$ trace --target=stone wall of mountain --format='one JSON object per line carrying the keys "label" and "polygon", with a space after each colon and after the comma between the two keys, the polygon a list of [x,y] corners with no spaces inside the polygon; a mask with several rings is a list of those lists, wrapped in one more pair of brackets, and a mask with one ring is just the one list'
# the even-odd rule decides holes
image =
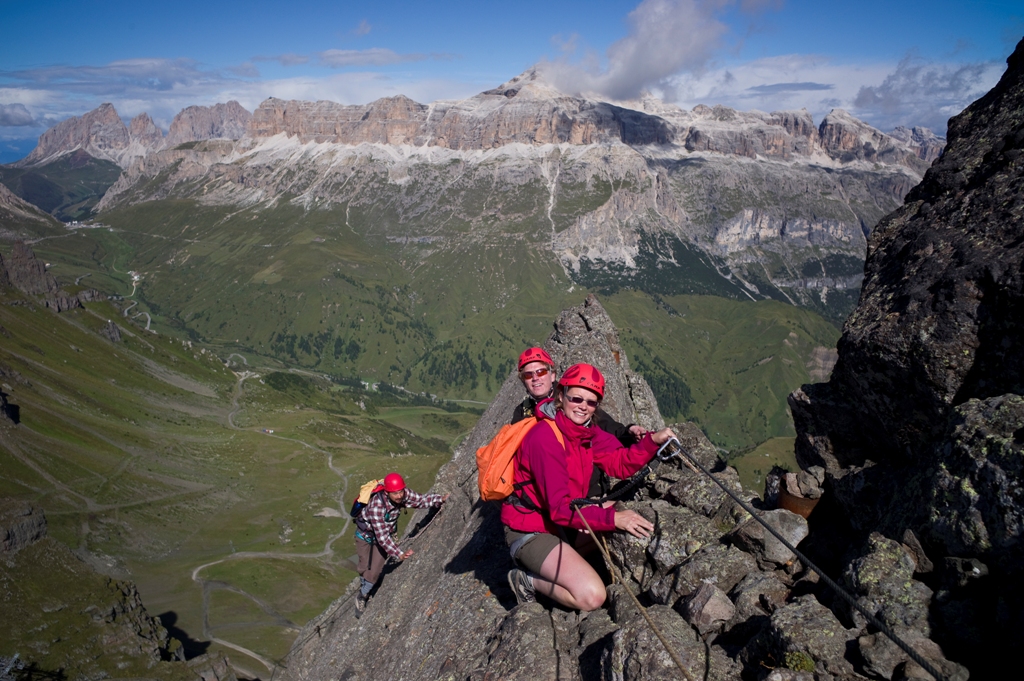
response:
{"label": "stone wall of mountain", "polygon": [[244,135],[252,115],[235,100],[227,103],[219,103],[212,106],[190,106],[183,110],[172,120],[166,140],[166,147],[173,147],[183,143],[211,139],[238,139]]}
{"label": "stone wall of mountain", "polygon": [[[185,148],[178,146],[135,160],[106,194],[97,209],[169,198],[190,198],[208,205],[269,206],[285,195],[308,210],[330,210],[344,205],[372,216],[386,204],[390,215],[359,230],[410,263],[465,245],[461,228],[447,235],[444,224],[471,224],[473,234],[513,238],[504,225],[516,224],[522,238],[541,244],[577,283],[601,291],[629,285],[661,293],[710,293],[748,299],[774,298],[814,309],[837,321],[843,319],[855,301],[867,233],[921,177],[931,151],[915,145],[924,132],[906,142],[884,134],[837,110],[816,127],[807,111],[766,114],[700,106],[689,112],[653,99],[617,104],[566,95],[548,86],[535,70],[467,100],[422,105],[400,96],[363,106],[267,99],[253,114],[246,136],[236,142],[208,141]],[[661,263],[677,263],[666,278]],[[428,238],[430,249],[416,246]]]}
{"label": "stone wall of mountain", "polygon": [[242,136],[251,117],[250,113],[234,101],[209,107],[195,106],[186,108],[175,117],[166,138],[147,113],[141,113],[125,125],[112,104],[106,103],[81,116],[68,118],[43,133],[37,145],[29,155],[14,165],[20,167],[43,165],[76,150],[83,150],[95,158],[112,161],[123,167],[162,149],[189,142],[221,138],[237,139]]}
{"label": "stone wall of mountain", "polygon": [[907,197],[904,206],[882,220],[870,238],[861,301],[846,324],[838,349],[840,356],[829,383],[806,386],[789,397],[798,432],[797,455],[802,466],[824,466],[842,519],[861,535],[880,529],[893,538],[912,530],[932,557],[943,601],[931,613],[938,629],[967,654],[983,658],[1012,643],[1004,634],[1024,626],[1024,591],[1021,580],[1024,561],[1024,245],[1024,40],[1008,60],[1008,69],[997,87],[950,121],[948,149]]}
{"label": "stone wall of mountain", "polygon": [[735,156],[789,159],[799,156],[823,155],[846,162],[854,160],[904,165],[922,174],[941,148],[941,141],[926,129],[900,130],[895,137],[874,129],[841,110],[834,110],[816,128],[807,110],[765,114],[757,112],[742,113],[725,107],[699,106],[688,112],[652,99],[620,105],[562,94],[543,81],[542,73],[532,69],[502,85],[465,100],[419,104],[403,96],[386,98],[364,105],[348,106],[331,102],[285,101],[273,98],[264,101],[254,113],[247,135],[257,139],[282,134],[306,142],[358,145],[365,144],[432,146],[460,150],[487,150],[511,144],[564,144],[579,145],[621,143],[632,146],[663,145],[681,146],[690,151],[702,151]]}
{"label": "stone wall of mountain", "polygon": [[[881,217],[896,208],[941,148],[941,141],[922,128],[885,134],[837,109],[816,126],[807,110],[765,113],[699,105],[689,112],[652,98],[614,103],[558,92],[533,68],[498,87],[464,100],[420,104],[400,95],[359,106],[267,99],[251,116],[236,103],[186,109],[177,116],[165,141],[141,137],[144,121],[112,137],[105,147],[123,148],[126,139],[146,153],[111,152],[125,170],[96,206],[96,210],[173,198],[195,200],[205,205],[272,206],[283,197],[308,211],[358,208],[372,223],[360,230],[401,261],[416,262],[465,246],[465,224],[477,238],[526,239],[544,249],[577,284],[607,292],[627,285],[658,293],[707,293],[743,299],[771,298],[811,308],[838,322],[853,308],[868,234]],[[49,157],[83,135],[82,129],[118,128],[112,107],[103,108],[48,131],[26,163]],[[386,207],[387,219],[373,218]]]}

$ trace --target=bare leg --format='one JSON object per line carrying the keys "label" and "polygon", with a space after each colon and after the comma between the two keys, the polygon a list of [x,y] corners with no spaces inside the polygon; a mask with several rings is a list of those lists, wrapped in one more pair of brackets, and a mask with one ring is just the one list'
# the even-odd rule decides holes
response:
{"label": "bare leg", "polygon": [[571,546],[561,541],[546,557],[541,567],[540,574],[533,576],[534,586],[537,591],[570,608],[588,611],[601,607],[606,597],[605,585],[595,570]]}

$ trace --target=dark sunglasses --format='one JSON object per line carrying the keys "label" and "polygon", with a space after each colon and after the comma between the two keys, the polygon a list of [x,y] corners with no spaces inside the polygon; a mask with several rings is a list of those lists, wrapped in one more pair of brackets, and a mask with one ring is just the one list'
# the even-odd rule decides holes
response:
{"label": "dark sunglasses", "polygon": [[534,371],[524,371],[520,372],[521,380],[529,380],[534,377],[542,377],[550,373],[550,369],[545,368],[541,368]]}
{"label": "dark sunglasses", "polygon": [[596,409],[599,405],[599,401],[595,400],[587,399],[582,397],[576,396],[570,396],[566,395],[566,399],[570,402],[574,404],[581,404],[585,402],[588,407]]}

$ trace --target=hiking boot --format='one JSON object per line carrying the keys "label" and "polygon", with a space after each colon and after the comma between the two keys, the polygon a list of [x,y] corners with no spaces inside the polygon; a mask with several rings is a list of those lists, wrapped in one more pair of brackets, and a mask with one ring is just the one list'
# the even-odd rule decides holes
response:
{"label": "hiking boot", "polygon": [[358,620],[365,611],[368,600],[368,597],[360,593],[356,595],[355,602],[355,616]]}
{"label": "hiking boot", "polygon": [[518,569],[513,569],[508,572],[508,581],[511,588],[516,597],[518,604],[529,603],[536,601],[535,589],[532,576],[525,571]]}

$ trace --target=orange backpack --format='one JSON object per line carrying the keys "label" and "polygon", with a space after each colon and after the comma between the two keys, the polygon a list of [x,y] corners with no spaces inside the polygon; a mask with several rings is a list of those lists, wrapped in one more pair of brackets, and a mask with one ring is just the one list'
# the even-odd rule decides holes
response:
{"label": "orange backpack", "polygon": [[[505,499],[514,492],[514,460],[522,441],[528,432],[540,421],[536,418],[526,418],[516,423],[503,426],[490,442],[476,451],[478,471],[478,484],[481,499],[485,501]],[[564,439],[555,422],[545,419],[552,429],[559,443],[564,447]]]}

